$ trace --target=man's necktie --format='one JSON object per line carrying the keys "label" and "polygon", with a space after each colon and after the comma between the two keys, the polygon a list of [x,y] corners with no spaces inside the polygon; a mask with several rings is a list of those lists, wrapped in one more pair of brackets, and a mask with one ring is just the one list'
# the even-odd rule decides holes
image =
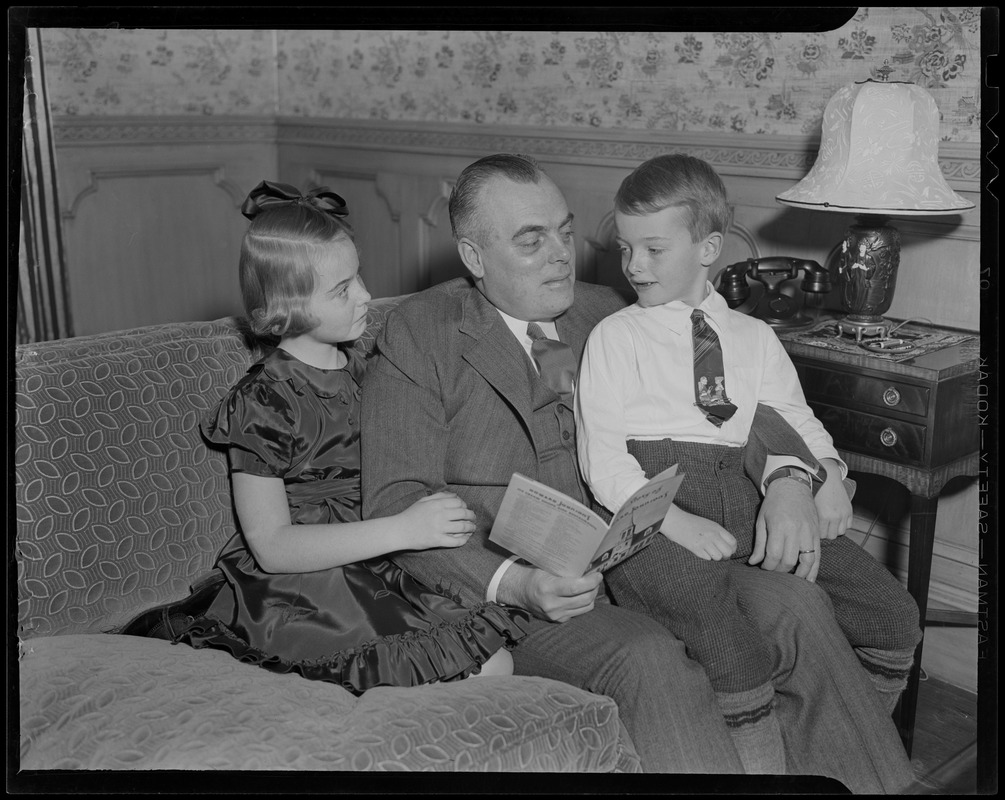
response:
{"label": "man's necktie", "polygon": [[576,361],[570,346],[562,342],[548,338],[538,324],[531,322],[527,328],[527,334],[532,341],[531,354],[544,382],[566,401],[571,401],[573,394],[574,380],[576,372]]}
{"label": "man's necktie", "polygon": [[706,322],[702,311],[695,309],[692,314],[694,359],[694,374],[696,405],[704,411],[708,420],[718,428],[736,412],[737,407],[730,402],[725,390],[723,361],[721,347],[717,334]]}

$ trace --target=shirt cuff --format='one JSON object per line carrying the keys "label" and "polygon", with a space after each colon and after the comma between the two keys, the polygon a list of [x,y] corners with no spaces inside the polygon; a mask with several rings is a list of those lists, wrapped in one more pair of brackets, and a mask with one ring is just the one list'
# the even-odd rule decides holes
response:
{"label": "shirt cuff", "polygon": [[[603,504],[612,515],[617,513],[633,496],[637,492],[649,482],[640,471],[641,478],[637,479],[632,479],[630,484],[625,488],[621,489],[615,500],[615,504],[611,506]],[[762,477],[767,477],[767,473]]]}
{"label": "shirt cuff", "polygon": [[499,585],[504,574],[513,563],[520,559],[516,556],[511,556],[504,561],[495,572],[489,583],[486,593],[486,600],[489,602],[497,602],[496,597]]}

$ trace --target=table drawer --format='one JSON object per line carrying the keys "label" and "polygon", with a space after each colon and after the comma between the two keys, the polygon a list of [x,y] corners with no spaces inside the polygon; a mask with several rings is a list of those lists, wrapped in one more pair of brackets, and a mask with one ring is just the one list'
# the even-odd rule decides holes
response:
{"label": "table drawer", "polygon": [[836,447],[901,463],[924,463],[927,429],[924,425],[884,418],[848,409],[810,401],[809,404],[817,417],[833,438]]}
{"label": "table drawer", "polygon": [[833,404],[843,404],[845,400],[874,407],[882,411],[889,410],[924,417],[928,414],[930,399],[929,387],[888,379],[797,364],[797,369],[804,392],[807,397]]}

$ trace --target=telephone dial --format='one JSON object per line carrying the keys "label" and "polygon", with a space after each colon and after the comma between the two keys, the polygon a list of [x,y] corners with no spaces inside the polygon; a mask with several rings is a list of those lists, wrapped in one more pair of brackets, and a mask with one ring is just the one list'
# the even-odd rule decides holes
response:
{"label": "telephone dial", "polygon": [[[832,287],[829,272],[816,261],[787,257],[767,257],[756,259],[752,258],[726,266],[717,277],[717,290],[725,299],[729,307],[760,318],[773,327],[783,329],[809,326],[815,321],[803,313],[802,306],[818,307]],[[764,285],[759,299],[751,300],[751,286],[747,278]],[[788,283],[802,276],[800,287],[804,298],[797,298]]]}

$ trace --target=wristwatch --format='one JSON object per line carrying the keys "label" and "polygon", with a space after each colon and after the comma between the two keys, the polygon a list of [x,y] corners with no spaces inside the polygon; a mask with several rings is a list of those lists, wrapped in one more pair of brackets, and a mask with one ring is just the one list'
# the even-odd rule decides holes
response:
{"label": "wristwatch", "polygon": [[769,487],[772,482],[784,478],[794,478],[805,484],[812,492],[813,488],[813,481],[812,477],[808,471],[798,467],[789,466],[776,469],[764,480],[765,491]]}

